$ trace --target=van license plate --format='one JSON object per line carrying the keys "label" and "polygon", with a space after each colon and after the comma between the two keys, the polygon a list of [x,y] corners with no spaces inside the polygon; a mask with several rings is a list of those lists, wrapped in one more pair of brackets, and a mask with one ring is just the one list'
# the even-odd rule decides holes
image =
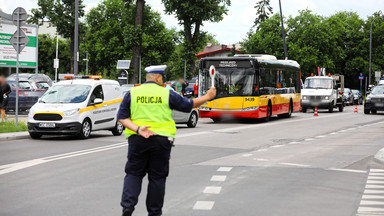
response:
{"label": "van license plate", "polygon": [[39,127],[44,128],[54,128],[55,127],[55,123],[39,123]]}

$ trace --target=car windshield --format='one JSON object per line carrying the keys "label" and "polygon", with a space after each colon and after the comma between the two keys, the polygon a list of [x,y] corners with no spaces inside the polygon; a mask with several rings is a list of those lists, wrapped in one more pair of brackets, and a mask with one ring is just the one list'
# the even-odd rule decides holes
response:
{"label": "car windshield", "polygon": [[80,103],[85,101],[90,91],[91,87],[92,86],[86,85],[54,85],[43,95],[40,101],[40,102],[45,103]]}
{"label": "car windshield", "polygon": [[306,79],[305,82],[304,87],[307,89],[331,89],[332,87],[332,79],[314,78],[308,78],[310,79]]}
{"label": "car windshield", "polygon": [[[27,90],[31,90],[33,89],[32,85],[28,82],[24,81],[20,81],[19,84],[19,89]],[[12,88],[16,88],[16,82],[14,82],[10,83],[10,84]]]}
{"label": "car windshield", "polygon": [[48,89],[50,87],[48,83],[44,82],[40,82],[36,83],[37,88],[42,89]]}
{"label": "car windshield", "polygon": [[384,87],[377,87],[372,90],[372,94],[377,94],[375,95],[380,94],[384,94]]}

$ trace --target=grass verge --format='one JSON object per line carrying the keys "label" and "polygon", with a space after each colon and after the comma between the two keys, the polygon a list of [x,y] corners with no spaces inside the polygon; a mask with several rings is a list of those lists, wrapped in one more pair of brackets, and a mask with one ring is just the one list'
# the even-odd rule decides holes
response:
{"label": "grass verge", "polygon": [[0,133],[17,132],[23,131],[27,131],[28,130],[27,125],[23,122],[19,122],[17,128],[15,122],[11,121],[6,121],[4,122],[0,122]]}

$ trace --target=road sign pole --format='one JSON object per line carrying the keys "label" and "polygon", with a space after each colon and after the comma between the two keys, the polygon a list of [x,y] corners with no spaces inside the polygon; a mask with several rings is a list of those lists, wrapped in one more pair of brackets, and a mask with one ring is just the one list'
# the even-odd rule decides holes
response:
{"label": "road sign pole", "polygon": [[19,58],[20,40],[20,10],[16,9],[17,11],[17,41],[16,56],[17,54],[16,63],[16,95],[15,112],[15,122],[17,128],[18,126],[18,110],[19,94],[19,75],[18,77],[19,69]]}
{"label": "road sign pole", "polygon": [[[55,60],[57,65],[58,62],[57,63],[58,59],[58,35],[56,32],[56,59]],[[57,74],[58,68],[56,64],[55,67],[55,84],[57,81]]]}
{"label": "road sign pole", "polygon": [[78,75],[78,41],[78,16],[79,4],[79,0],[75,0],[75,21],[74,38],[74,74],[77,75]]}

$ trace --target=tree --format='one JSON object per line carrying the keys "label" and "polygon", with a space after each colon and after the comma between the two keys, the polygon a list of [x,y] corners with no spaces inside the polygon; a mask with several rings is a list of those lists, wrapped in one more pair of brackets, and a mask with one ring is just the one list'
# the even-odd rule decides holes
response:
{"label": "tree", "polygon": [[[53,38],[48,35],[44,34],[38,36],[38,43],[39,48],[38,53],[39,71],[49,76],[53,79],[55,76],[55,70],[53,67],[53,59],[56,58],[56,38]],[[60,66],[57,73],[67,73],[70,69],[71,66],[70,61],[71,57],[70,48],[70,41],[59,40],[59,52]]]}
{"label": "tree", "polygon": [[135,30],[134,28],[135,36],[134,34],[135,38],[136,39],[134,43],[132,53],[133,51],[133,57],[132,61],[133,63],[134,73],[132,81],[132,83],[137,83],[138,81],[140,66],[140,61],[142,49],[142,40],[143,34],[142,36],[143,17],[145,2],[145,0],[136,0],[136,5],[135,26]]}
{"label": "tree", "polygon": [[184,43],[184,55],[188,62],[190,72],[195,72],[196,68],[196,63],[195,65],[196,58],[195,54],[203,47],[205,46],[206,38],[207,33],[201,30],[201,27],[205,21],[216,22],[220,22],[223,18],[224,14],[227,14],[228,9],[226,8],[231,4],[230,0],[206,0],[202,1],[190,0],[162,0],[165,7],[165,12],[168,14],[175,14],[175,15],[179,22],[179,24],[183,26]]}
{"label": "tree", "polygon": [[254,22],[254,27],[258,28],[257,29],[258,31],[260,23],[264,22],[265,21],[273,14],[273,10],[271,6],[270,5],[270,0],[261,0],[257,2],[254,8],[257,9],[256,18]]}
{"label": "tree", "polygon": [[[70,39],[71,45],[71,56],[74,56],[74,30],[75,4],[75,0],[38,0],[38,6],[40,7],[31,10],[32,16],[29,21],[29,22],[41,25],[46,21],[47,21],[52,25],[56,27],[58,34],[65,38]],[[84,5],[82,4],[83,0],[79,0],[79,18],[84,16]],[[79,28],[80,36],[84,31],[84,25],[81,23],[79,23]],[[71,73],[73,73],[73,61],[71,61]]]}
{"label": "tree", "polygon": [[[105,0],[87,14],[86,18],[86,22],[88,26],[88,31],[86,35],[86,50],[89,52],[90,58],[89,64],[91,73],[103,73],[108,77],[116,78],[116,64],[118,59],[134,59],[133,48],[137,41],[135,30],[135,8],[133,3],[128,3],[123,0]],[[166,63],[173,52],[175,48],[176,34],[174,29],[168,30],[163,23],[159,14],[151,10],[150,6],[145,6],[144,9],[142,30],[142,65],[158,64],[162,64]]]}

